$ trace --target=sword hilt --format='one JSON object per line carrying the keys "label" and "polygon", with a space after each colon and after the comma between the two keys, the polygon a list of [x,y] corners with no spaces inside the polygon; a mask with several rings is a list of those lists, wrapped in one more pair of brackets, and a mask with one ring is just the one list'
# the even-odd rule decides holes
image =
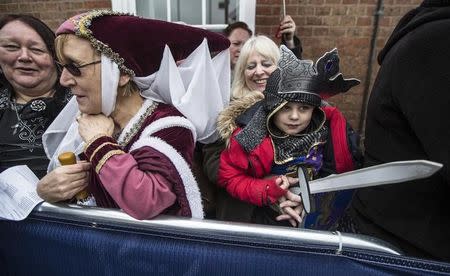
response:
{"label": "sword hilt", "polygon": [[293,193],[299,195],[302,199],[303,207],[306,213],[307,214],[311,212],[311,196],[309,187],[309,183],[307,175],[307,173],[303,167],[299,166],[297,170],[298,180],[298,186],[292,187],[289,190]]}

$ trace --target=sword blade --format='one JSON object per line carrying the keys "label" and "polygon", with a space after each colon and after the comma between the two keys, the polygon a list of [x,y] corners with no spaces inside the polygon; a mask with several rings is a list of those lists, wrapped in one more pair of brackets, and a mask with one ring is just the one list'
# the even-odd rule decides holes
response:
{"label": "sword blade", "polygon": [[339,174],[335,175],[331,175],[327,177],[315,180],[309,182],[311,194],[341,190],[360,188],[387,184],[391,184],[429,177],[439,170],[443,165],[439,163],[425,160],[412,160],[410,161],[400,161],[387,163]]}
{"label": "sword blade", "polygon": [[[440,169],[443,165],[439,163],[426,160],[412,160],[410,161],[399,161],[387,163],[352,171],[345,173],[331,175],[327,177],[314,180],[309,182],[309,190],[310,194],[342,190],[359,188],[404,182],[412,180],[425,178],[431,176]],[[296,187],[291,187],[290,191],[296,194],[305,194],[298,186]]]}

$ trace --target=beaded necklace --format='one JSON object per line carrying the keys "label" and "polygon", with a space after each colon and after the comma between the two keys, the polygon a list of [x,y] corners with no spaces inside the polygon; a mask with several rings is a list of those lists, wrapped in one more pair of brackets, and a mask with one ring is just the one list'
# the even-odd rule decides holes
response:
{"label": "beaded necklace", "polygon": [[18,113],[16,100],[13,97],[13,108],[15,112],[17,119],[17,123],[10,128],[14,129],[13,134],[14,136],[17,132],[18,128],[22,125],[24,126],[25,124],[21,119],[19,114]]}

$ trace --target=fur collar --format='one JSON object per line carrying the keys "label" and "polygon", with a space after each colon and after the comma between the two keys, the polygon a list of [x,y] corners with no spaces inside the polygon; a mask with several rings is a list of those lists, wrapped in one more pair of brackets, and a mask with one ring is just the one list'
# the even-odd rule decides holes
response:
{"label": "fur collar", "polygon": [[220,113],[218,117],[217,126],[219,133],[221,137],[226,142],[227,147],[232,134],[237,127],[237,125],[235,121],[237,117],[243,113],[247,109],[252,106],[257,102],[263,99],[264,95],[261,93],[256,92],[252,92],[245,96],[237,99],[232,100],[229,106]]}

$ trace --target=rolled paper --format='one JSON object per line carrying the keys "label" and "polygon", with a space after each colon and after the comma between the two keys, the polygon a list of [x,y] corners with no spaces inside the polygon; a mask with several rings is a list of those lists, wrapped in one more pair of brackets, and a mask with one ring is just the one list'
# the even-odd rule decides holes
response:
{"label": "rolled paper", "polygon": [[[62,152],[58,157],[59,162],[64,166],[65,165],[69,165],[76,164],[76,157],[74,153],[72,152]],[[89,195],[88,191],[85,189],[76,194],[75,197],[77,200],[78,201],[86,199]]]}

